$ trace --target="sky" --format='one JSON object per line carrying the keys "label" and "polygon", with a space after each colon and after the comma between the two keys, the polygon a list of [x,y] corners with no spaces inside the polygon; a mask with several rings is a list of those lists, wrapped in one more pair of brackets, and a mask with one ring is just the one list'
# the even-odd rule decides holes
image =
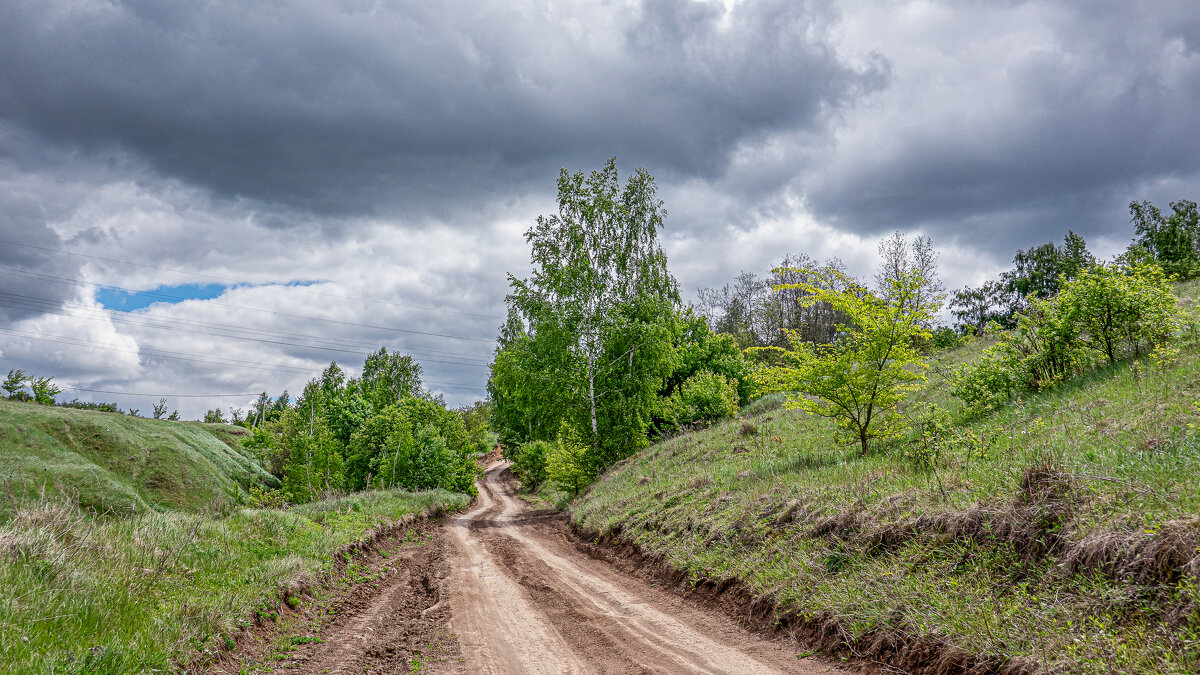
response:
{"label": "sky", "polygon": [[653,175],[669,216],[662,235],[670,266],[688,299],[745,271],[766,272],[788,252],[843,259],[854,274],[870,277],[879,240],[897,230],[931,237],[947,288],[977,284],[1008,267],[1014,251],[1079,232],[1102,258],[1121,252],[1132,238],[1128,203],[1200,199],[1200,7],[1193,1],[1119,2],[684,0],[379,2],[375,1],[0,0],[0,375],[14,368],[54,377],[68,399],[112,402],[147,413],[161,396],[187,420],[214,408],[247,408],[257,391],[297,393],[333,359],[354,373],[379,345],[414,355],[429,387],[457,406],[481,399],[510,276],[530,273],[524,230],[554,210],[558,171],[592,171],[614,156],[624,176],[642,166]]}

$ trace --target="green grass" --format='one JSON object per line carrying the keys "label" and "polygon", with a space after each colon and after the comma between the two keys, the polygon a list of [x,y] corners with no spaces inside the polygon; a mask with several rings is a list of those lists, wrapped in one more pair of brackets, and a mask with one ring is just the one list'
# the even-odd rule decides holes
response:
{"label": "green grass", "polygon": [[365,537],[373,528],[431,508],[458,509],[467,503],[467,496],[442,492],[377,491],[297,506],[286,510],[240,509],[226,515],[151,511],[124,518],[99,518],[61,501],[45,500],[23,504],[0,530],[0,672],[65,673],[115,673],[180,670],[204,653],[227,642],[228,637],[260,616],[273,619],[278,601],[292,590],[314,585],[331,569],[336,551]]}
{"label": "green grass", "polygon": [[332,568],[339,549],[363,539],[374,528],[432,508],[453,509],[464,506],[468,497],[444,492],[408,493],[393,490],[361,493],[282,509],[245,509],[251,486],[279,486],[254,455],[241,447],[241,427],[158,420],[0,400],[0,672],[63,673],[115,673],[180,670],[219,646],[229,646],[233,634],[259,618],[274,618],[280,600],[295,601],[297,591],[314,586]]}
{"label": "green grass", "polygon": [[242,449],[235,435],[241,428],[188,422],[173,422],[85,410],[58,408],[0,399],[0,494],[0,517],[10,514],[17,500],[43,494],[68,496],[86,510],[123,515],[164,508],[194,510],[244,503],[251,484],[279,485],[252,454]]}
{"label": "green grass", "polygon": [[930,639],[999,661],[1014,659],[1074,672],[1191,673],[1200,669],[1200,384],[1200,352],[1186,349],[1175,364],[1158,366],[1147,360],[1099,369],[1058,388],[1024,398],[979,419],[969,419],[949,395],[944,378],[954,365],[976,357],[986,344],[978,341],[933,358],[929,386],[911,404],[937,404],[949,412],[959,432],[970,431],[982,441],[946,449],[932,466],[914,460],[911,437],[878,447],[865,459],[855,447],[838,445],[829,422],[765,403],[745,410],[743,419],[660,443],[609,471],[574,506],[570,516],[584,531],[621,537],[660,557],[694,581],[735,579],[774,601],[777,612],[812,618],[834,617],[859,649],[877,635]]}

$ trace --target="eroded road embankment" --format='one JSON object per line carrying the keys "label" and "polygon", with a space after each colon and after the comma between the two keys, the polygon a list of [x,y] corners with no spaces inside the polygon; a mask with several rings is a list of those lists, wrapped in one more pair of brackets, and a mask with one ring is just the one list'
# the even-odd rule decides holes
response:
{"label": "eroded road embankment", "polygon": [[813,658],[798,659],[800,647],[786,641],[761,639],[727,618],[675,594],[619,572],[608,563],[580,553],[559,517],[528,510],[499,476],[506,464],[493,464],[478,484],[479,498],[473,509],[432,530],[432,538],[416,549],[393,557],[368,596],[346,606],[333,622],[320,630],[323,642],[299,648],[282,667],[303,672],[344,672],[521,673],[785,673],[824,674],[845,672],[835,666]]}

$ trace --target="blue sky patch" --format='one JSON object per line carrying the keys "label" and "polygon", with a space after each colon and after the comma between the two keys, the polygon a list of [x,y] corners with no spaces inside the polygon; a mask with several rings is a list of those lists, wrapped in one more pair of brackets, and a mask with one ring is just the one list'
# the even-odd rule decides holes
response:
{"label": "blue sky patch", "polygon": [[101,288],[97,294],[97,301],[107,309],[122,311],[131,311],[144,308],[156,303],[177,303],[187,300],[205,300],[217,298],[232,286],[220,284],[182,284],[173,286],[161,286],[149,291],[133,292],[107,287]]}

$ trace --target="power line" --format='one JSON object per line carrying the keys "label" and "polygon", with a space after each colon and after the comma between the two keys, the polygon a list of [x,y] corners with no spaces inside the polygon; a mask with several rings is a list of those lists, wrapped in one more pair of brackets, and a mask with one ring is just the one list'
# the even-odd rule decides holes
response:
{"label": "power line", "polygon": [[77,391],[115,395],[158,398],[229,398],[249,396],[258,396],[260,392],[232,394],[206,394],[202,395],[190,394],[151,394],[91,389],[79,387],[63,386],[63,391]]}
{"label": "power line", "polygon": [[[71,316],[64,312],[58,311],[58,307],[71,307],[80,309],[91,314],[102,313],[112,320],[133,325],[154,325],[150,322],[168,325],[199,326],[231,331],[289,338],[299,338],[336,344],[372,347],[379,343],[341,338],[334,338],[232,324],[216,323],[180,318],[155,317],[144,314],[136,314],[83,304],[30,295],[11,293],[0,291],[0,296],[8,296],[14,302],[26,304],[28,309]],[[412,348],[401,345],[387,345],[394,350],[448,357],[458,359],[487,361],[472,354]],[[132,319],[140,319],[142,323],[136,323]],[[222,337],[226,334],[214,334]]]}
{"label": "power line", "polygon": [[[218,280],[232,283],[236,285],[255,285],[233,278],[159,266],[74,252],[61,249],[5,240],[0,240],[0,244],[15,245],[45,251],[137,267]],[[405,308],[446,313],[480,318],[501,320],[504,318],[494,315],[486,315],[439,308],[407,304],[375,299],[324,292],[300,286],[288,286],[311,294],[359,301]]]}
{"label": "power line", "polygon": [[[229,304],[206,299],[211,305],[284,317],[327,322],[336,324],[426,336],[493,344],[495,339],[487,339],[382,326],[277,311]],[[100,284],[72,278],[26,271],[15,268],[0,265],[0,271],[12,274],[41,279],[61,284],[75,283],[100,288],[112,288],[128,292],[181,302],[196,299],[148,291],[138,291],[119,286]]]}
{"label": "power line", "polygon": [[[271,339],[206,330],[201,328],[209,326],[217,328],[242,332],[258,332],[263,335],[271,336],[280,332],[185,320],[173,320],[129,314],[106,309],[96,309],[77,303],[58,303],[48,298],[7,293],[0,290],[0,306],[34,310],[45,313],[101,321],[106,319],[115,323],[197,335],[205,335],[227,339],[236,339],[261,343],[352,354],[363,355],[363,350]],[[422,361],[483,368],[488,362],[476,357],[449,353],[451,360],[423,356]],[[58,308],[57,304],[80,308],[80,313],[70,313]],[[406,350],[402,348],[396,351],[409,351],[415,353],[442,354],[438,352],[424,352],[420,350]],[[326,340],[318,336],[297,336],[314,340]],[[200,329],[192,329],[197,325]]]}
{"label": "power line", "polygon": [[198,355],[145,348],[134,350],[122,349],[93,341],[65,336],[47,336],[29,331],[0,327],[0,331],[23,335],[30,339],[115,352],[143,355],[153,358],[162,358],[215,365],[224,365],[302,375],[308,374],[312,371],[281,365],[264,365],[250,362],[220,359]]}
{"label": "power line", "polygon": [[[143,348],[136,350],[122,349],[87,339],[53,335],[47,336],[29,331],[0,327],[0,331],[23,335],[27,338],[73,346],[132,354],[145,355],[151,358],[161,358],[193,362],[211,365],[226,365],[300,375],[311,375],[311,370],[279,364],[273,365],[264,365],[244,361],[218,358],[172,351]],[[441,387],[463,389],[478,391],[481,387],[464,383],[425,382],[424,384]]]}

